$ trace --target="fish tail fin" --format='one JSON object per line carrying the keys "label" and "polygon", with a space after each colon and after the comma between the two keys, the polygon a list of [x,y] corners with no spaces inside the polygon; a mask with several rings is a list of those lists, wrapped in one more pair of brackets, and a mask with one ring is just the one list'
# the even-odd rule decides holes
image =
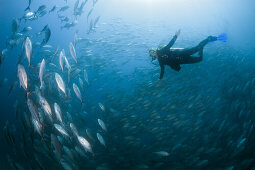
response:
{"label": "fish tail fin", "polygon": [[82,99],[81,104],[81,110],[84,110],[85,104],[84,106],[84,101]]}
{"label": "fish tail fin", "polygon": [[43,86],[43,82],[40,86],[40,90],[42,90]]}
{"label": "fish tail fin", "polygon": [[23,11],[30,11],[30,6],[29,6]]}
{"label": "fish tail fin", "polygon": [[41,46],[45,45],[46,44],[45,40],[43,40],[40,45]]}
{"label": "fish tail fin", "polygon": [[30,94],[32,93],[28,91],[27,91],[26,95],[26,99],[28,99]]}

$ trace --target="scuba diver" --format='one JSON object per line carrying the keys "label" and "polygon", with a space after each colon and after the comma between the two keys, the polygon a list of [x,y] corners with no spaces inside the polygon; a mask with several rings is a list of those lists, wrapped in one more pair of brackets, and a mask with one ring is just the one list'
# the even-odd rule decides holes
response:
{"label": "scuba diver", "polygon": [[[170,66],[174,70],[179,72],[181,68],[180,64],[189,64],[198,63],[202,61],[203,59],[203,49],[204,47],[207,43],[219,40],[225,42],[227,37],[225,33],[221,34],[218,36],[208,36],[205,40],[201,41],[198,45],[192,48],[182,49],[170,49],[173,45],[180,34],[180,30],[177,30],[175,34],[171,41],[170,40],[169,44],[159,49],[151,49],[150,48],[149,53],[152,58],[152,61],[156,59],[158,59],[159,64],[161,68],[161,74],[160,72],[159,82],[161,81],[164,75],[165,64],[166,65]],[[199,57],[191,56],[196,53],[200,54],[199,55]]]}

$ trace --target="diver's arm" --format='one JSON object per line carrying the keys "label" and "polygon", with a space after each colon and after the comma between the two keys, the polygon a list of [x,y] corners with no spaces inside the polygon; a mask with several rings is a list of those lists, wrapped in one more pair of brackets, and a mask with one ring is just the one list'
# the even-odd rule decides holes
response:
{"label": "diver's arm", "polygon": [[175,42],[177,38],[180,34],[180,29],[177,31],[176,32],[173,38],[172,39],[165,48],[168,49],[170,49],[173,45]]}
{"label": "diver's arm", "polygon": [[160,64],[161,70],[159,81],[160,79],[161,81],[164,75],[164,70],[165,68],[163,64]]}
{"label": "diver's arm", "polygon": [[172,47],[175,42],[177,38],[177,36],[175,34],[174,37],[172,39],[165,48],[165,49],[169,49],[168,50]]}

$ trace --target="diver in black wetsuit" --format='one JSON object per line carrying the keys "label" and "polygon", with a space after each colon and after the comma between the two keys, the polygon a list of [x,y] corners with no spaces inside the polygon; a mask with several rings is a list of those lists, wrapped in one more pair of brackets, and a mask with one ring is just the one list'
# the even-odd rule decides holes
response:
{"label": "diver in black wetsuit", "polygon": [[[177,71],[180,71],[181,67],[180,68],[180,64],[189,64],[201,62],[203,58],[203,49],[205,45],[209,42],[216,41],[218,37],[214,36],[210,36],[204,40],[202,41],[196,46],[192,48],[184,49],[170,49],[173,45],[180,34],[180,30],[178,30],[175,35],[169,43],[168,45],[160,49],[154,50],[156,49],[151,49],[149,52],[152,57],[152,60],[158,59],[161,70],[159,81],[159,83],[162,79],[164,75],[164,69],[165,65],[169,66],[173,69]],[[196,57],[192,56],[193,54],[198,52],[200,57]]]}

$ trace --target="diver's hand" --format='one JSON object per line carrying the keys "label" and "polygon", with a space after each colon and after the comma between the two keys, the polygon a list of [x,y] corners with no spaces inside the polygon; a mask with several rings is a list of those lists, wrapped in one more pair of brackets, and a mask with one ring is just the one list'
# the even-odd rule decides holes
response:
{"label": "diver's hand", "polygon": [[180,29],[176,31],[175,35],[178,37],[180,35],[181,29]]}
{"label": "diver's hand", "polygon": [[158,79],[158,84],[160,84],[162,80],[163,79]]}

